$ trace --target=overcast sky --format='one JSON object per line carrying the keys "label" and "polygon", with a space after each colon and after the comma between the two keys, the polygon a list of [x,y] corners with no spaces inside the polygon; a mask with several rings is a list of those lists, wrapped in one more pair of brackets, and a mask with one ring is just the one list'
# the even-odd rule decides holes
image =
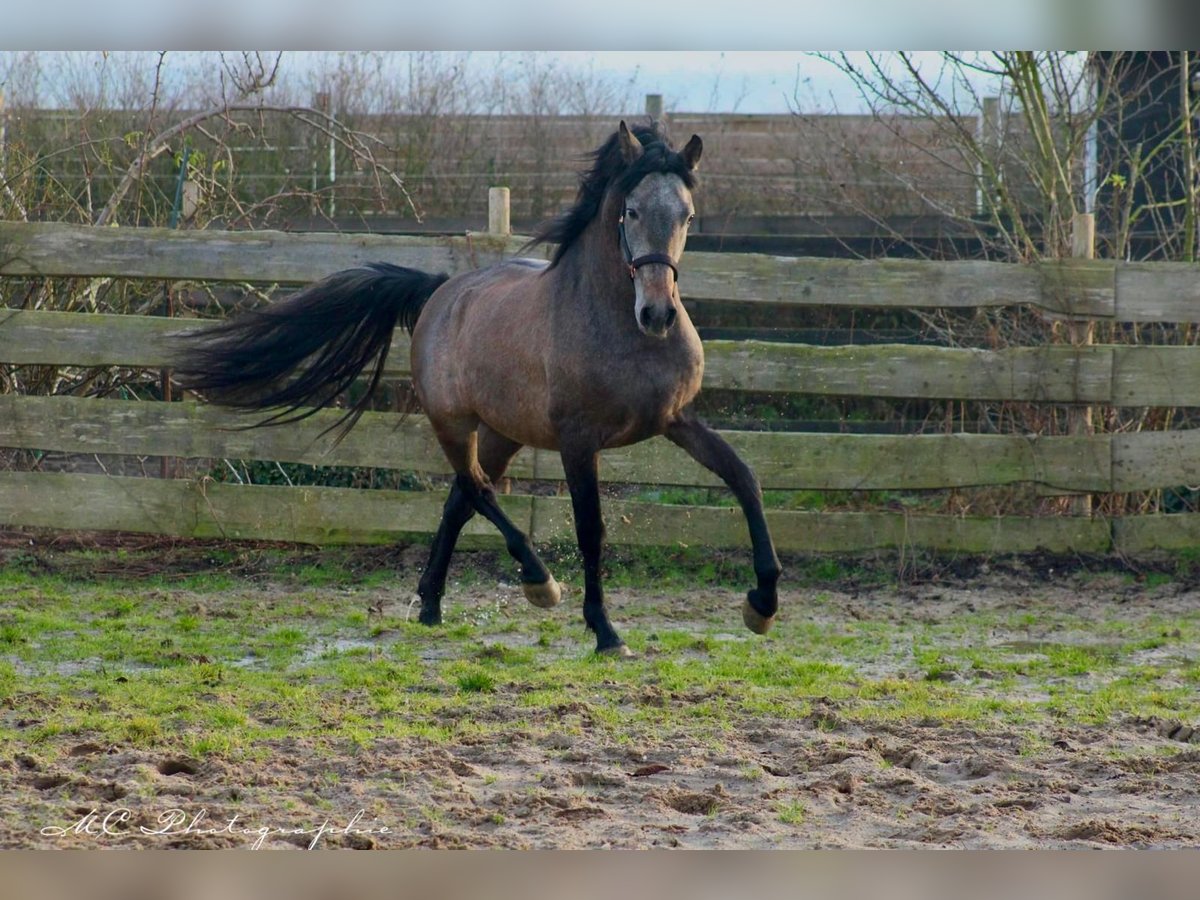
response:
{"label": "overcast sky", "polygon": [[[667,108],[682,112],[785,113],[793,111],[850,113],[865,111],[865,104],[851,79],[815,52],[767,50],[609,51],[557,51],[549,53],[567,65],[592,67],[617,79],[630,79],[635,94],[662,93]],[[935,52],[915,52],[914,57],[932,72],[937,68],[941,56]],[[981,94],[995,93],[996,83],[981,75],[973,81]],[[861,66],[865,54],[852,51],[849,57]]]}
{"label": "overcast sky", "polygon": [[663,93],[668,110],[709,112],[783,113],[793,109],[852,112],[863,106],[852,84],[834,68],[799,49],[965,47],[969,48],[1147,46],[1180,40],[1180,23],[1166,14],[1178,0],[836,0],[508,0],[437,0],[431,3],[394,0],[208,0],[202,3],[167,3],[160,0],[7,0],[0,48],[131,49],[245,47],[466,50],[482,56],[498,51],[540,50],[608,74],[630,85],[633,94]]}
{"label": "overcast sky", "polygon": [[[539,68],[550,65],[613,86],[612,96],[624,98],[619,109],[599,109],[595,111],[617,113],[640,111],[645,94],[662,94],[667,112],[782,114],[793,112],[866,112],[865,104],[852,80],[818,53],[802,51],[758,50],[579,51],[508,51],[431,51],[444,56],[447,67],[465,62],[479,84],[486,83],[498,67],[515,78],[527,60],[535,59]],[[118,79],[131,65],[143,73],[148,95],[160,55],[152,50],[108,53],[93,51],[33,51],[33,58],[24,52],[0,51],[0,85],[13,104],[32,103],[45,106],[75,105],[70,86],[81,82],[99,84],[102,79]],[[211,51],[171,51],[166,54],[162,78],[177,89],[191,83],[211,83],[218,64],[218,54]],[[337,65],[337,51],[288,50],[284,51],[280,77],[292,85],[308,83],[315,74]],[[384,51],[383,71],[377,76],[404,84],[410,74],[408,53]],[[942,60],[937,52],[918,52],[912,55],[934,83]],[[995,94],[998,86],[980,74],[974,87],[980,95]],[[36,68],[36,95],[30,95],[30,66]],[[866,66],[863,52],[848,53],[856,65]],[[885,60],[896,56],[886,50],[876,55]]]}
{"label": "overcast sky", "polygon": [[631,78],[635,94],[660,93],[669,109],[693,112],[787,113],[797,106],[809,108],[814,93],[825,103],[836,103],[839,108],[859,105],[857,93],[852,84],[831,65],[801,51],[580,51],[551,53],[568,65],[593,65],[597,71],[611,74],[615,78]]}
{"label": "overcast sky", "polygon": [[[1179,42],[1186,23],[1177,14],[1190,5],[1176,0],[862,0],[506,0],[438,0],[434,2],[372,0],[207,0],[203,3],[169,3],[158,0],[7,0],[0,48],[121,49],[248,47],[355,49],[591,50],[605,53],[625,70],[641,61],[642,71],[665,80],[685,71],[691,83],[717,72],[738,82],[730,92],[758,110],[779,109],[780,97],[791,93],[798,65],[801,77],[816,77],[818,92],[825,87],[821,73],[808,70],[795,48],[912,49],[938,47],[988,48],[1140,47]],[[692,55],[664,62],[643,51],[690,48]],[[715,53],[721,48],[733,48],[722,61]]]}

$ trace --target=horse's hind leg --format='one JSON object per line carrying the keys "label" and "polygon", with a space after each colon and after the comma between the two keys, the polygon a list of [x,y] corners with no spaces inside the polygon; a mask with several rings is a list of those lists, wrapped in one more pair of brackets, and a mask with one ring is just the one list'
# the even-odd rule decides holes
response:
{"label": "horse's hind leg", "polygon": [[418,594],[421,600],[420,622],[427,625],[440,624],[442,620],[441,605],[449,563],[455,545],[462,529],[474,514],[474,510],[456,481],[452,487],[444,507],[441,521],[431,546],[429,559],[418,585]]}
{"label": "horse's hind leg", "polygon": [[479,439],[473,427],[467,432],[460,422],[457,428],[444,422],[434,422],[434,428],[444,452],[457,473],[454,490],[459,491],[473,510],[481,514],[500,531],[509,553],[520,565],[520,576],[526,598],[534,605],[543,608],[553,607],[559,602],[561,595],[560,587],[531,546],[528,538],[507,516],[498,503],[490,476],[495,474],[480,463],[490,462],[505,450],[504,467],[521,446],[498,435],[483,425],[479,426]]}
{"label": "horse's hind leg", "polygon": [[[475,514],[475,508],[456,478],[445,505],[441,522],[432,544],[429,559],[418,586],[418,593],[421,599],[420,622],[432,625],[441,623],[441,605],[450,559],[462,529]],[[485,425],[479,427],[478,449],[479,465],[492,484],[501,478],[509,463],[521,445],[500,435]]]}

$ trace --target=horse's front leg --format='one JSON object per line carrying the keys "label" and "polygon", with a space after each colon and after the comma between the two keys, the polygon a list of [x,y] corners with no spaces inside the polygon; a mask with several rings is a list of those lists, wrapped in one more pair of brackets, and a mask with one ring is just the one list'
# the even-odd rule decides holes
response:
{"label": "horse's front leg", "polygon": [[596,653],[624,656],[632,655],[611,624],[606,611],[600,572],[602,549],[605,531],[601,512],[598,479],[598,453],[594,445],[570,447],[564,440],[561,456],[572,501],[577,540],[583,561],[585,588],[583,612],[586,625],[597,637]]}
{"label": "horse's front leg", "polygon": [[750,590],[743,608],[743,618],[748,629],[763,635],[771,628],[778,606],[776,586],[782,570],[771,539],[763,511],[761,490],[753,472],[721,436],[697,419],[689,410],[669,425],[665,436],[686,451],[702,465],[720,477],[736,496],[747,519],[753,550],[753,562],[758,586]]}

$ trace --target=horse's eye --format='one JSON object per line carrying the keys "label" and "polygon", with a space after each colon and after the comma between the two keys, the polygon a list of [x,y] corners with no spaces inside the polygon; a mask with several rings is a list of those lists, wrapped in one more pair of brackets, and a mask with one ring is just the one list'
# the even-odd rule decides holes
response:
{"label": "horse's eye", "polygon": [[691,224],[694,220],[695,218],[695,214],[689,214],[686,220],[688,224]]}
{"label": "horse's eye", "polygon": [[631,220],[635,220],[638,218],[638,214],[636,210],[632,209],[626,209],[626,216]]}

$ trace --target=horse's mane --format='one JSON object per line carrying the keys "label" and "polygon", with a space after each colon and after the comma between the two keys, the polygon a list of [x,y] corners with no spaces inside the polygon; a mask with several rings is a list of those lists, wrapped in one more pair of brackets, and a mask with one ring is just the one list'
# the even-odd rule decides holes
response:
{"label": "horse's mane", "polygon": [[580,187],[573,206],[538,228],[527,247],[545,243],[557,243],[550,267],[556,266],[567,250],[599,213],[604,196],[610,186],[614,186],[623,194],[629,194],[645,176],[653,173],[676,174],[690,191],[695,187],[696,177],[679,152],[675,151],[661,125],[653,120],[629,129],[642,145],[644,152],[630,167],[625,165],[620,149],[618,132],[614,132],[598,149],[583,158],[592,162],[589,169],[580,173]]}

